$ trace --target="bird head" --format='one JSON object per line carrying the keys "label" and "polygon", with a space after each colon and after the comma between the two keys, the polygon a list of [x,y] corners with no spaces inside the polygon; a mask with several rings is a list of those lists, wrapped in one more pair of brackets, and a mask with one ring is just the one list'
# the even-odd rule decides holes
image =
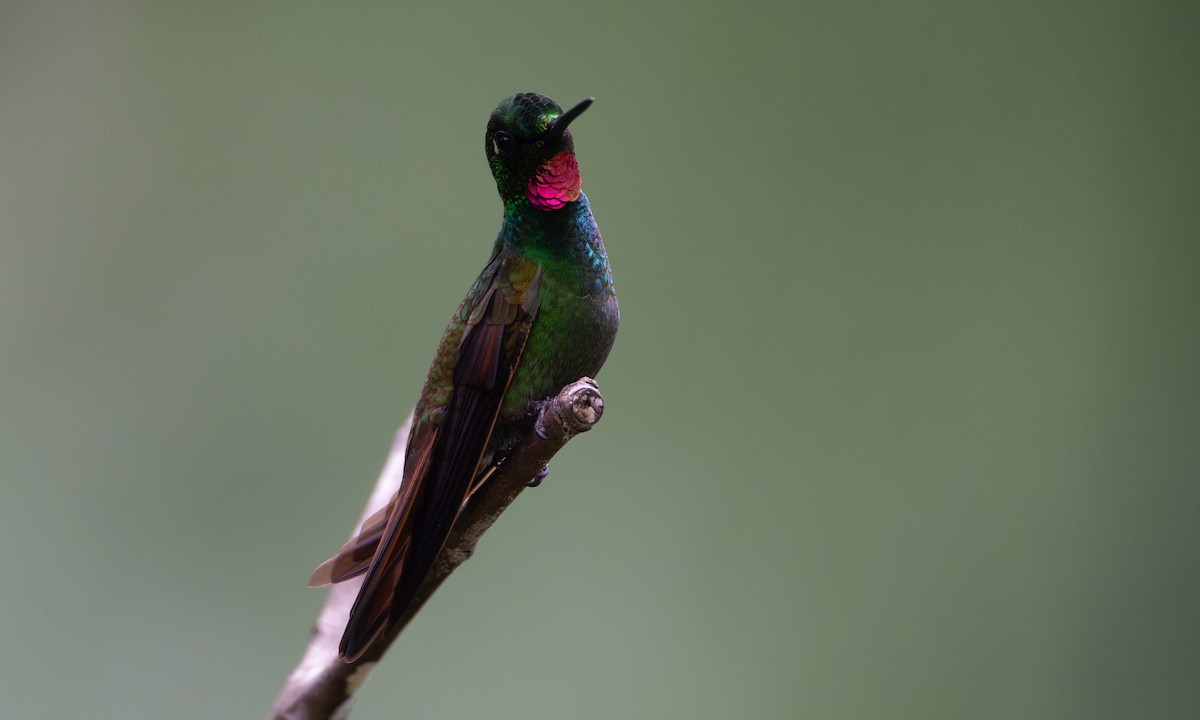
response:
{"label": "bird head", "polygon": [[519,93],[503,101],[493,112],[489,120],[485,137],[486,154],[501,197],[507,207],[527,203],[536,210],[545,212],[559,210],[578,200],[581,194],[581,182],[572,139],[568,126],[592,104],[593,98],[586,99],[565,112],[552,100],[537,93]]}

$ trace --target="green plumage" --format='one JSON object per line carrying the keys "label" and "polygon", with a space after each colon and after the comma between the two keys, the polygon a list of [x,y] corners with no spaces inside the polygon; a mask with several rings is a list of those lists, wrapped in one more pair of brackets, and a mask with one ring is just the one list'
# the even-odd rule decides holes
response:
{"label": "green plumage", "polygon": [[568,125],[591,104],[590,98],[566,113],[554,102],[538,94],[524,93],[506,99],[491,115],[485,137],[486,154],[504,204],[504,215],[492,256],[443,334],[417,406],[407,448],[403,485],[386,509],[366,522],[358,535],[314,572],[309,584],[335,582],[368,573],[350,615],[340,650],[348,662],[356,659],[405,612],[444,543],[458,511],[476,481],[500,461],[518,440],[532,431],[539,403],[582,376],[595,376],[609,353],[618,327],[619,314],[606,252],[581,184]]}

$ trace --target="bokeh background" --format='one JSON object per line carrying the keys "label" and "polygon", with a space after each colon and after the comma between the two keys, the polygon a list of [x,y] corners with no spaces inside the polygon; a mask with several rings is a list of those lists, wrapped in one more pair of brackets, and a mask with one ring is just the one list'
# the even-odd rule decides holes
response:
{"label": "bokeh background", "polygon": [[345,539],[421,382],[443,324],[486,259],[501,212],[481,148],[486,115],[508,93],[538,89],[565,104],[597,96],[575,131],[585,181],[613,261],[625,325],[601,381],[609,411],[599,427],[564,450],[544,487],[522,496],[400,640],[361,695],[355,718],[1186,718],[1200,716],[1200,11],[1195,2],[440,3],[3,3],[0,14],[0,699],[9,718],[261,718],[302,649],[324,593],[303,588],[308,572]]}

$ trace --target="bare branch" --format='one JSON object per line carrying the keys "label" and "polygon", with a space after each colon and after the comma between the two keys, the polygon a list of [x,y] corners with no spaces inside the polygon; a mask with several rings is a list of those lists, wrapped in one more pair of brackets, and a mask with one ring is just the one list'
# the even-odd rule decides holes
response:
{"label": "bare branch", "polygon": [[[392,632],[376,641],[356,663],[348,664],[338,657],[338,647],[350,609],[362,583],[363,575],[333,586],[315,625],[304,657],[288,678],[271,711],[268,720],[342,720],[349,716],[356,692],[399,633],[449,574],[472,555],[479,539],[524,488],[541,478],[547,463],[572,437],[591,428],[603,415],[603,399],[594,380],[583,377],[544,402],[539,411],[534,433],[523,439],[481,488],[465,503],[438,558],[407,611]],[[358,524],[387,503],[401,485],[408,432],[412,421],[410,417],[396,434],[388,459]]]}

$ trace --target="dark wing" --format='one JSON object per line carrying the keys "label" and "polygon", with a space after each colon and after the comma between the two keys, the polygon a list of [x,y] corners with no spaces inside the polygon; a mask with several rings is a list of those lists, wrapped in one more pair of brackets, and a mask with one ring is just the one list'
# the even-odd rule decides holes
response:
{"label": "dark wing", "polygon": [[366,568],[367,576],[351,611],[340,649],[347,661],[355,661],[387,627],[399,620],[414,598],[446,540],[459,509],[469,493],[537,311],[540,274],[534,267],[509,267],[526,261],[510,258],[491,268],[491,281],[470,310],[455,357],[450,398],[440,424],[416,423],[407,451],[405,481],[388,508],[386,524],[378,513],[365,523],[361,532],[335,557],[320,567],[311,579],[337,581],[359,574]]}
{"label": "dark wing", "polygon": [[[389,522],[394,517],[401,519],[396,512],[397,508],[412,507],[413,490],[418,484],[405,480],[386,505],[363,521],[358,533],[341,548],[338,553],[319,565],[311,575],[307,583],[309,587],[317,587],[333,583],[339,583],[362,574],[368,570],[383,537],[390,531]],[[428,458],[434,440],[437,434],[436,427],[429,425],[419,427],[414,423],[411,431],[414,435],[406,445],[406,455],[414,455],[413,471],[405,476],[421,477],[424,472],[424,458]],[[417,437],[423,429],[425,431],[421,437]]]}

